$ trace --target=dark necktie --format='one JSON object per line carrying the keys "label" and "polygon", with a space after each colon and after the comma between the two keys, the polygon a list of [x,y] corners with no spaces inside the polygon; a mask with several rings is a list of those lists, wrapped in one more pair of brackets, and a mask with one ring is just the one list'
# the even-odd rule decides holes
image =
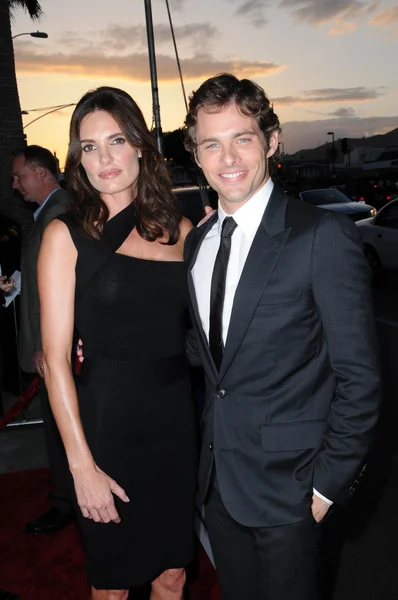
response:
{"label": "dark necktie", "polygon": [[219,370],[221,364],[223,353],[222,324],[222,320],[225,292],[226,276],[231,247],[231,238],[233,233],[237,226],[237,224],[232,217],[226,217],[223,222],[222,227],[220,245],[216,258],[211,283],[210,306],[210,317],[209,342],[210,350],[217,368]]}

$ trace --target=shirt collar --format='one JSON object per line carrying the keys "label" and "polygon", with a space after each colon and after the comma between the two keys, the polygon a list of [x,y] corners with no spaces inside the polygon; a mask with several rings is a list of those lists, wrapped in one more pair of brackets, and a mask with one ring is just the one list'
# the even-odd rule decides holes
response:
{"label": "shirt collar", "polygon": [[45,205],[51,197],[59,188],[58,187],[53,190],[50,193],[46,198],[42,204],[34,211],[33,216],[34,221],[36,221],[38,217],[40,212],[41,212]]}
{"label": "shirt collar", "polygon": [[[244,235],[248,237],[252,236],[259,226],[274,186],[274,183],[270,177],[267,182],[253,195],[253,197],[242,206],[232,215],[239,228],[243,231]],[[220,236],[223,220],[229,215],[223,211],[219,201],[218,208],[218,220],[217,225]]]}

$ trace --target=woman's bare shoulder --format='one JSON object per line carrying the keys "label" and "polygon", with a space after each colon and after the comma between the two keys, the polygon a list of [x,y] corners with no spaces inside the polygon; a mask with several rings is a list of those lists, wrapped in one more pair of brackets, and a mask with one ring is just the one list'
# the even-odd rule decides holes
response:
{"label": "woman's bare shoulder", "polygon": [[193,226],[190,220],[183,216],[180,225],[180,240],[183,242],[191,229],[193,228]]}
{"label": "woman's bare shoulder", "polygon": [[49,247],[55,251],[56,249],[69,250],[75,249],[75,247],[68,227],[62,220],[55,218],[45,228],[42,240],[42,245]]}
{"label": "woman's bare shoulder", "polygon": [[45,228],[44,235],[48,238],[58,238],[62,239],[63,238],[67,239],[67,238],[71,239],[68,226],[65,223],[65,222],[55,217]]}

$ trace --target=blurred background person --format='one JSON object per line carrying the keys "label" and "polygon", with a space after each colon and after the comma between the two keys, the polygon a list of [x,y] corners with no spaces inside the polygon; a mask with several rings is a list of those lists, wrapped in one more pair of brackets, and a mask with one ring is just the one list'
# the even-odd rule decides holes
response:
{"label": "blurred background person", "polygon": [[[28,374],[37,373],[43,379],[43,357],[40,327],[40,309],[37,282],[37,262],[43,233],[45,228],[54,218],[67,211],[69,200],[67,193],[59,187],[57,161],[48,149],[35,145],[30,145],[16,153],[12,165],[13,188],[19,192],[26,202],[34,203],[38,205],[34,213],[34,224],[24,246],[21,265],[22,281],[20,308],[20,327],[19,356],[21,369]],[[49,404],[44,379],[40,388],[41,406],[48,455],[54,486],[52,497],[52,507],[43,515],[27,524],[26,529],[27,533],[51,533],[64,527],[70,523],[74,516],[70,500],[72,484],[64,450]]]}
{"label": "blurred background person", "polygon": [[[19,396],[21,392],[17,344],[18,338],[17,331],[19,319],[19,312],[20,298],[18,295],[14,300],[14,305],[7,308],[4,306],[0,309],[1,315],[0,342],[1,366],[3,375],[2,384],[2,391],[13,396]],[[21,235],[20,228],[16,222],[4,215],[0,214],[0,259],[1,273],[9,276],[13,274],[16,270],[20,270]]]}
{"label": "blurred background person", "polygon": [[[9,278],[5,275],[0,277],[0,289],[1,301],[3,296],[3,295],[9,293],[13,289],[15,285],[15,281],[13,279]],[[0,600],[18,600],[19,597],[11,592],[0,588]],[[2,413],[2,407],[1,396],[0,399],[0,417]],[[0,369],[0,382],[2,374]]]}

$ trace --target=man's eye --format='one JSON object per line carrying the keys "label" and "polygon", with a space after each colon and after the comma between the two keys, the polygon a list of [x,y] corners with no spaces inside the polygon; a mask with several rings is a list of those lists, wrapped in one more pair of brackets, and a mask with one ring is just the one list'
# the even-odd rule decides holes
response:
{"label": "man's eye", "polygon": [[208,145],[207,144],[206,149],[215,149],[219,147],[220,146],[216,143],[213,143]]}
{"label": "man's eye", "polygon": [[238,141],[238,143],[246,143],[250,141],[250,138],[239,138]]}
{"label": "man's eye", "polygon": [[119,138],[115,138],[112,142],[112,144],[121,144],[125,142],[125,138],[121,137],[117,137]]}

